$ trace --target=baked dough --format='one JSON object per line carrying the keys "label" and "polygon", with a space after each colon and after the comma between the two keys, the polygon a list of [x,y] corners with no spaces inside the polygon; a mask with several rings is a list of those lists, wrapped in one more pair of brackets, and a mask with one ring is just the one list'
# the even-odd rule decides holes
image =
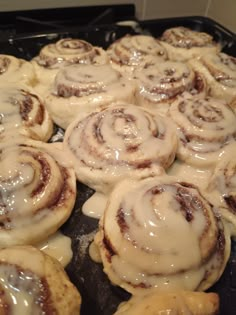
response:
{"label": "baked dough", "polygon": [[81,298],[80,294],[74,285],[70,281],[63,268],[59,262],[35,248],[30,246],[17,246],[0,250],[0,290],[1,294],[0,303],[0,314],[6,315],[9,314],[46,314],[69,315],[80,315]]}
{"label": "baked dough", "polygon": [[199,73],[194,71],[187,63],[170,61],[159,62],[155,60],[152,60],[147,62],[143,62],[134,72],[133,77],[136,81],[139,88],[137,91],[136,96],[137,104],[144,107],[154,110],[163,115],[166,115],[171,103],[180,95],[186,92],[187,94],[202,97],[206,96],[208,89],[206,82],[203,76],[199,75]]}
{"label": "baked dough", "polygon": [[218,314],[219,308],[219,296],[215,293],[194,292],[188,291],[179,291],[171,293],[162,293],[148,295],[141,298],[139,297],[133,297],[127,302],[121,304],[117,311],[114,315],[173,315],[214,315]]}
{"label": "baked dough", "polygon": [[117,184],[109,197],[104,214],[100,221],[100,229],[95,238],[95,243],[98,247],[101,255],[104,271],[114,285],[118,285],[132,294],[143,296],[155,291],[161,293],[176,290],[204,291],[214,284],[222,274],[230,254],[230,235],[227,227],[220,219],[217,212],[196,186],[178,180],[177,178],[165,175],[149,178],[138,181],[124,180]]}
{"label": "baked dough", "polygon": [[9,139],[18,137],[19,136],[24,136],[35,140],[48,141],[53,132],[53,122],[45,106],[45,103],[42,98],[37,95],[34,90],[28,88],[28,87],[17,82],[17,84],[10,83],[8,84],[0,84],[0,141],[9,141]]}
{"label": "baked dough", "polygon": [[35,87],[39,93],[45,94],[44,93],[52,83],[59,69],[65,66],[72,64],[105,64],[109,63],[109,59],[106,53],[102,48],[94,46],[90,43],[84,40],[79,39],[75,38],[63,38],[53,43],[51,43],[41,48],[39,55],[32,59],[31,63],[32,63],[35,69],[38,80],[38,84]]}
{"label": "baked dough", "polygon": [[[40,142],[32,141],[25,143],[12,143],[0,143],[0,182],[1,186],[0,203],[1,214],[0,217],[0,248],[15,245],[34,244],[46,239],[57,231],[60,226],[67,220],[71,213],[74,205],[76,194],[76,181],[73,169],[63,166],[61,160],[66,160],[61,151],[52,144],[48,144]],[[21,140],[16,138],[16,142]]]}
{"label": "baked dough", "polygon": [[214,53],[204,55],[198,60],[191,60],[190,62],[192,67],[203,76],[206,80],[209,86],[209,92],[211,96],[225,100],[230,103],[236,96],[236,58],[221,52],[222,53]]}
{"label": "baked dough", "polygon": [[214,42],[213,37],[205,32],[200,32],[181,26],[179,27],[174,27],[166,30],[163,34],[160,39],[161,43],[167,51],[170,60],[185,61],[194,58],[198,58],[208,53],[216,53],[220,51],[221,47],[218,43]]}
{"label": "baked dough", "polygon": [[235,159],[236,151],[236,142],[225,149],[219,162],[216,166],[210,179],[206,191],[208,195],[209,200],[220,209],[220,213],[227,221],[230,225],[231,233],[235,238],[236,234],[236,163]]}
{"label": "baked dough", "polygon": [[0,84],[9,83],[21,83],[26,85],[32,87],[37,83],[36,73],[31,63],[23,59],[17,58],[11,55],[0,54]]}
{"label": "baked dough", "polygon": [[170,120],[152,113],[147,110],[137,106],[125,103],[116,103],[100,111],[81,118],[79,117],[67,128],[64,140],[64,147],[68,159],[74,167],[76,173],[77,179],[92,188],[103,193],[110,191],[115,184],[122,179],[128,177],[140,179],[156,175],[163,173],[163,169],[171,165],[175,157],[177,145],[177,138]]}
{"label": "baked dough", "polygon": [[138,68],[142,61],[154,58],[160,63],[168,58],[167,53],[165,49],[158,40],[151,36],[147,35],[127,35],[112,43],[107,49],[107,53],[110,58],[111,65],[118,71],[128,76],[131,76],[134,69]]}
{"label": "baked dough", "polygon": [[179,137],[179,146],[177,152],[177,157],[181,160],[192,165],[201,166],[213,167],[217,164],[225,150],[229,145],[235,143],[236,133],[236,116],[232,110],[225,101],[210,97],[202,99],[195,97],[181,97],[174,102],[173,102],[168,113],[171,118],[176,124],[176,130]]}
{"label": "baked dough", "polygon": [[52,117],[56,124],[65,129],[75,119],[77,115],[84,112],[91,113],[98,110],[115,101],[123,101],[133,103],[136,89],[136,85],[127,79],[123,78],[120,73],[116,71],[109,65],[71,65],[60,70],[56,76],[53,89],[46,98],[47,107],[52,116]]}

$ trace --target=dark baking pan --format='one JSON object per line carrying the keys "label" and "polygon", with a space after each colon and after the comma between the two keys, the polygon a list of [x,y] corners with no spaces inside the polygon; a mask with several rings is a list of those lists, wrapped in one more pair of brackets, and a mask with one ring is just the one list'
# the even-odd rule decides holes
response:
{"label": "dark baking pan", "polygon": [[[92,314],[101,315],[112,315],[120,302],[129,299],[129,294],[119,288],[112,285],[102,270],[102,265],[96,263],[91,260],[88,254],[88,247],[92,240],[98,225],[98,220],[87,217],[82,214],[81,209],[82,205],[93,193],[93,191],[81,183],[77,183],[78,192],[76,204],[72,214],[68,221],[63,225],[62,230],[64,233],[72,238],[73,258],[66,270],[71,280],[78,288],[82,296],[82,304],[81,315],[88,315]],[[54,42],[63,37],[68,37],[85,39],[93,44],[106,48],[115,40],[127,34],[148,33],[154,36],[159,37],[165,29],[176,26],[185,26],[195,30],[207,32],[213,36],[216,41],[220,41],[224,48],[223,50],[229,54],[236,56],[236,44],[235,35],[231,32],[212,20],[204,17],[185,17],[180,18],[153,20],[140,22],[139,27],[134,30],[132,27],[125,26],[111,25],[80,27],[54,32],[29,34],[25,34],[21,36],[16,36],[7,41],[0,41],[0,53],[5,54],[11,54],[29,60],[37,55],[41,47],[51,42]],[[210,290],[219,293],[221,302],[220,307],[220,315],[236,315],[236,242],[233,242],[231,256],[224,273],[221,278]]]}

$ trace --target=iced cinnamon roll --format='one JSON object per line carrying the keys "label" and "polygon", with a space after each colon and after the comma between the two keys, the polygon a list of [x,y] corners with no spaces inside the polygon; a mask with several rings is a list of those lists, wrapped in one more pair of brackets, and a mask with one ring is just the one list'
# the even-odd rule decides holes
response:
{"label": "iced cinnamon roll", "polygon": [[43,100],[31,90],[25,88],[24,86],[10,84],[0,86],[0,141],[8,141],[10,136],[15,138],[20,135],[37,140],[46,141],[51,137],[53,130],[53,123],[45,107],[45,104]]}
{"label": "iced cinnamon roll", "polygon": [[224,269],[230,253],[230,237],[227,229],[217,216],[211,204],[205,199],[196,186],[178,180],[174,177],[162,175],[157,177],[144,179],[139,181],[124,180],[115,187],[110,196],[103,217],[100,221],[100,229],[94,238],[100,252],[105,272],[113,284],[117,285],[134,295],[145,295],[155,291],[160,293],[178,290],[205,290],[218,280]]}
{"label": "iced cinnamon roll", "polygon": [[141,62],[147,58],[145,57],[151,57],[155,58],[160,62],[166,60],[168,57],[165,49],[158,40],[151,36],[145,35],[126,35],[116,41],[108,47],[107,52],[110,58],[111,63],[114,68],[124,74],[131,75],[135,68],[139,66]]}
{"label": "iced cinnamon roll", "polygon": [[67,220],[71,213],[74,205],[76,194],[76,185],[75,175],[73,170],[63,165],[61,161],[65,160],[60,150],[50,147],[54,145],[33,141],[28,144],[24,143],[20,144],[5,143],[0,145],[0,243],[0,247],[5,247],[13,245],[35,244],[47,238],[58,230],[59,227]]}
{"label": "iced cinnamon roll", "polygon": [[203,76],[204,76],[210,88],[210,95],[217,98],[223,99],[230,102],[236,97],[236,58],[228,55],[224,53],[219,53],[217,54],[208,54],[204,55],[198,60],[191,60],[190,62],[192,67],[197,71]]}
{"label": "iced cinnamon roll", "polygon": [[176,27],[168,29],[163,33],[160,39],[161,44],[166,48],[169,59],[179,61],[184,61],[188,60],[192,58],[198,58],[208,53],[215,53],[219,52],[221,48],[220,45],[215,42],[214,41],[212,36],[204,32],[200,32],[196,31],[180,26],[181,27]]}
{"label": "iced cinnamon roll", "polygon": [[221,214],[230,224],[231,232],[234,237],[236,236],[236,162],[234,158],[236,154],[236,144],[227,148],[224,155],[216,167],[211,177],[206,191],[212,203],[216,204],[219,209]]}
{"label": "iced cinnamon roll", "polygon": [[81,297],[79,292],[69,279],[59,262],[38,250],[30,246],[16,246],[0,250],[0,290],[1,294],[0,303],[0,314],[4,315],[13,314],[43,314],[47,315],[51,314],[64,315],[80,314]]}
{"label": "iced cinnamon roll", "polygon": [[40,50],[39,55],[32,60],[33,66],[35,67],[39,83],[36,88],[43,92],[53,81],[59,69],[65,66],[72,64],[105,64],[109,63],[109,59],[106,53],[102,48],[94,46],[88,42],[80,39],[67,38],[63,38],[56,42],[57,43],[52,43],[45,46]]}
{"label": "iced cinnamon roll", "polygon": [[31,63],[25,60],[17,58],[13,56],[9,55],[0,54],[0,84],[8,82],[18,83],[20,82],[29,86],[34,86],[36,83],[36,74],[34,68]]}
{"label": "iced cinnamon roll", "polygon": [[192,165],[199,166],[214,166],[219,160],[226,149],[230,144],[235,143],[236,133],[236,116],[232,110],[224,101],[209,97],[202,99],[191,97],[193,98],[180,98],[171,105],[169,112],[171,119],[175,122],[179,139],[180,139],[177,153],[177,157],[181,160]]}
{"label": "iced cinnamon roll", "polygon": [[85,112],[90,113],[97,110],[114,101],[124,101],[133,103],[136,86],[134,83],[124,78],[109,65],[71,65],[59,71],[55,79],[54,88],[46,98],[47,107],[49,110],[55,123],[64,129],[75,119],[76,115]]}
{"label": "iced cinnamon roll", "polygon": [[203,315],[214,315],[218,314],[219,308],[219,296],[215,293],[196,292],[186,291],[178,291],[171,293],[154,293],[141,298],[137,297],[132,297],[129,301],[122,303],[119,307],[117,311],[114,315],[155,315],[180,314]]}
{"label": "iced cinnamon roll", "polygon": [[154,62],[143,63],[134,73],[134,78],[136,81],[139,88],[136,94],[137,103],[142,106],[156,110],[162,114],[166,114],[171,103],[175,100],[177,96],[182,94],[183,92],[187,92],[191,95],[195,95],[201,97],[205,96],[207,92],[207,85],[205,79],[197,72],[193,71],[191,67],[186,63],[180,62],[167,61],[160,63]]}
{"label": "iced cinnamon roll", "polygon": [[123,178],[132,177],[139,179],[160,174],[163,168],[167,168],[174,161],[177,144],[177,138],[171,122],[168,118],[164,119],[138,106],[122,103],[118,103],[101,111],[85,116],[84,118],[75,120],[67,129],[65,133],[64,144],[67,156],[70,160],[75,169],[78,180],[100,192],[106,192],[111,189],[115,183]]}

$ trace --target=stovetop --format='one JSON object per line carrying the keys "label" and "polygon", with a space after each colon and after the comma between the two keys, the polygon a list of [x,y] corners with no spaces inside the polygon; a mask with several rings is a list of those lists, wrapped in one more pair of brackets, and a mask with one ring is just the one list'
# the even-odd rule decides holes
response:
{"label": "stovetop", "polygon": [[85,26],[88,26],[110,24],[125,20],[136,20],[135,13],[135,6],[130,4],[126,5],[98,6],[61,8],[49,9],[33,10],[10,12],[0,12],[0,40],[5,40],[9,38],[24,34],[30,33],[58,31],[70,28]]}

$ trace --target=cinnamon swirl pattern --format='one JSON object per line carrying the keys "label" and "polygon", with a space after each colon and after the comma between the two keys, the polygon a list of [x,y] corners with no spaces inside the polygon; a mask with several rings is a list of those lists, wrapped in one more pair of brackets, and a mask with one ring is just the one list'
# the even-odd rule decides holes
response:
{"label": "cinnamon swirl pattern", "polygon": [[9,55],[0,54],[0,83],[12,82],[23,83],[30,86],[34,86],[36,83],[36,74],[33,67],[31,63],[26,61],[27,60],[20,59],[13,56]]}
{"label": "cinnamon swirl pattern", "polygon": [[198,58],[208,53],[216,53],[220,51],[220,45],[214,42],[212,36],[204,32],[199,32],[180,26],[182,27],[176,27],[168,29],[164,32],[160,39],[162,44],[168,52],[169,59],[179,61],[184,61],[188,60],[192,58]]}
{"label": "cinnamon swirl pattern", "polygon": [[231,230],[232,235],[236,237],[236,162],[234,158],[236,151],[236,145],[231,145],[233,146],[229,146],[221,160],[216,167],[210,179],[209,184],[206,191],[207,192],[212,203],[216,204],[219,209],[222,216],[229,222]]}
{"label": "cinnamon swirl pattern", "polygon": [[200,60],[191,60],[191,66],[204,76],[210,87],[210,94],[214,97],[220,98],[230,102],[236,97],[236,58],[228,55],[224,53],[220,53],[216,54],[207,54],[201,57]]}
{"label": "cinnamon swirl pattern", "polygon": [[236,124],[235,126],[236,117],[231,108],[223,101],[209,97],[204,99],[193,98],[180,98],[171,105],[169,112],[170,116],[177,126],[177,131],[180,140],[177,153],[177,157],[181,160],[192,165],[201,166],[213,166],[217,163],[224,151],[231,143],[235,143],[236,131]]}
{"label": "cinnamon swirl pattern", "polygon": [[55,76],[60,68],[72,64],[105,64],[109,63],[109,59],[106,53],[102,48],[94,46],[86,41],[79,39],[65,38],[53,43],[49,44],[43,47],[36,58],[33,59],[32,62],[36,70],[38,78],[40,84],[38,85],[39,91],[44,91],[53,81]]}
{"label": "cinnamon swirl pattern", "polygon": [[41,147],[41,142],[34,141],[29,144],[13,145],[15,144],[2,144],[0,148],[0,234],[0,247],[5,247],[14,245],[34,244],[45,239],[50,235],[57,231],[60,226],[65,222],[70,215],[74,205],[76,193],[75,181],[75,176],[72,169],[63,167],[59,160],[60,154],[60,150],[53,148],[54,156],[51,149],[52,144],[44,144]]}
{"label": "cinnamon swirl pattern", "polygon": [[136,85],[123,77],[109,65],[71,65],[59,71],[55,79],[54,91],[46,97],[47,108],[48,108],[56,124],[65,129],[75,118],[77,114],[84,112],[90,113],[114,101],[124,101],[132,103],[134,100]]}
{"label": "cinnamon swirl pattern", "polygon": [[47,111],[41,98],[32,92],[26,89],[22,86],[5,85],[1,85],[0,90],[0,141],[8,141],[10,137],[16,138],[19,134],[36,140],[47,141],[51,137],[53,130],[53,124],[51,119]]}
{"label": "cinnamon swirl pattern", "polygon": [[172,125],[168,118],[164,119],[157,115],[151,113],[143,108],[128,104],[118,103],[99,112],[90,114],[82,119],[78,119],[71,124],[67,129],[65,134],[64,143],[66,153],[75,169],[78,180],[100,192],[107,192],[119,180],[127,177],[142,178],[159,174],[162,172],[162,168],[166,168],[174,161],[177,144],[177,138]]}
{"label": "cinnamon swirl pattern", "polygon": [[0,250],[0,288],[1,296],[0,313],[4,315],[11,314],[46,314],[44,315],[54,314],[63,315],[80,314],[80,310],[81,298],[80,294],[68,278],[61,265],[55,260],[35,248],[28,246],[17,246]]}
{"label": "cinnamon swirl pattern", "polygon": [[136,93],[136,98],[139,105],[156,110],[162,114],[166,114],[169,108],[169,105],[173,102],[176,97],[186,91],[192,95],[197,95],[201,97],[205,96],[207,89],[206,81],[196,72],[194,72],[188,64],[181,62],[166,61],[161,63],[151,62],[145,64],[134,72],[134,77],[136,80],[140,90]]}
{"label": "cinnamon swirl pattern", "polygon": [[123,73],[131,74],[135,68],[137,68],[140,64],[140,62],[145,61],[146,57],[150,57],[157,58],[158,62],[163,61],[167,59],[167,54],[165,49],[158,40],[151,36],[145,35],[127,35],[116,41],[108,47],[107,52],[110,58],[112,66],[117,70]]}
{"label": "cinnamon swirl pattern", "polygon": [[219,296],[215,293],[195,292],[187,291],[177,291],[173,293],[163,293],[151,294],[141,298],[137,297],[132,297],[129,301],[122,303],[119,307],[117,311],[114,315],[154,315],[170,314],[171,311],[174,314],[180,314],[203,315],[214,315],[218,314],[219,308]]}
{"label": "cinnamon swirl pattern", "polygon": [[230,252],[230,239],[228,231],[216,215],[211,205],[193,185],[177,181],[177,179],[166,175],[137,181],[125,180],[119,183],[110,195],[104,215],[100,222],[100,229],[95,238],[95,242],[99,248],[105,272],[113,284],[118,285],[134,295],[145,295],[154,291],[161,292],[172,292],[176,290],[205,290],[217,281],[223,271]]}

